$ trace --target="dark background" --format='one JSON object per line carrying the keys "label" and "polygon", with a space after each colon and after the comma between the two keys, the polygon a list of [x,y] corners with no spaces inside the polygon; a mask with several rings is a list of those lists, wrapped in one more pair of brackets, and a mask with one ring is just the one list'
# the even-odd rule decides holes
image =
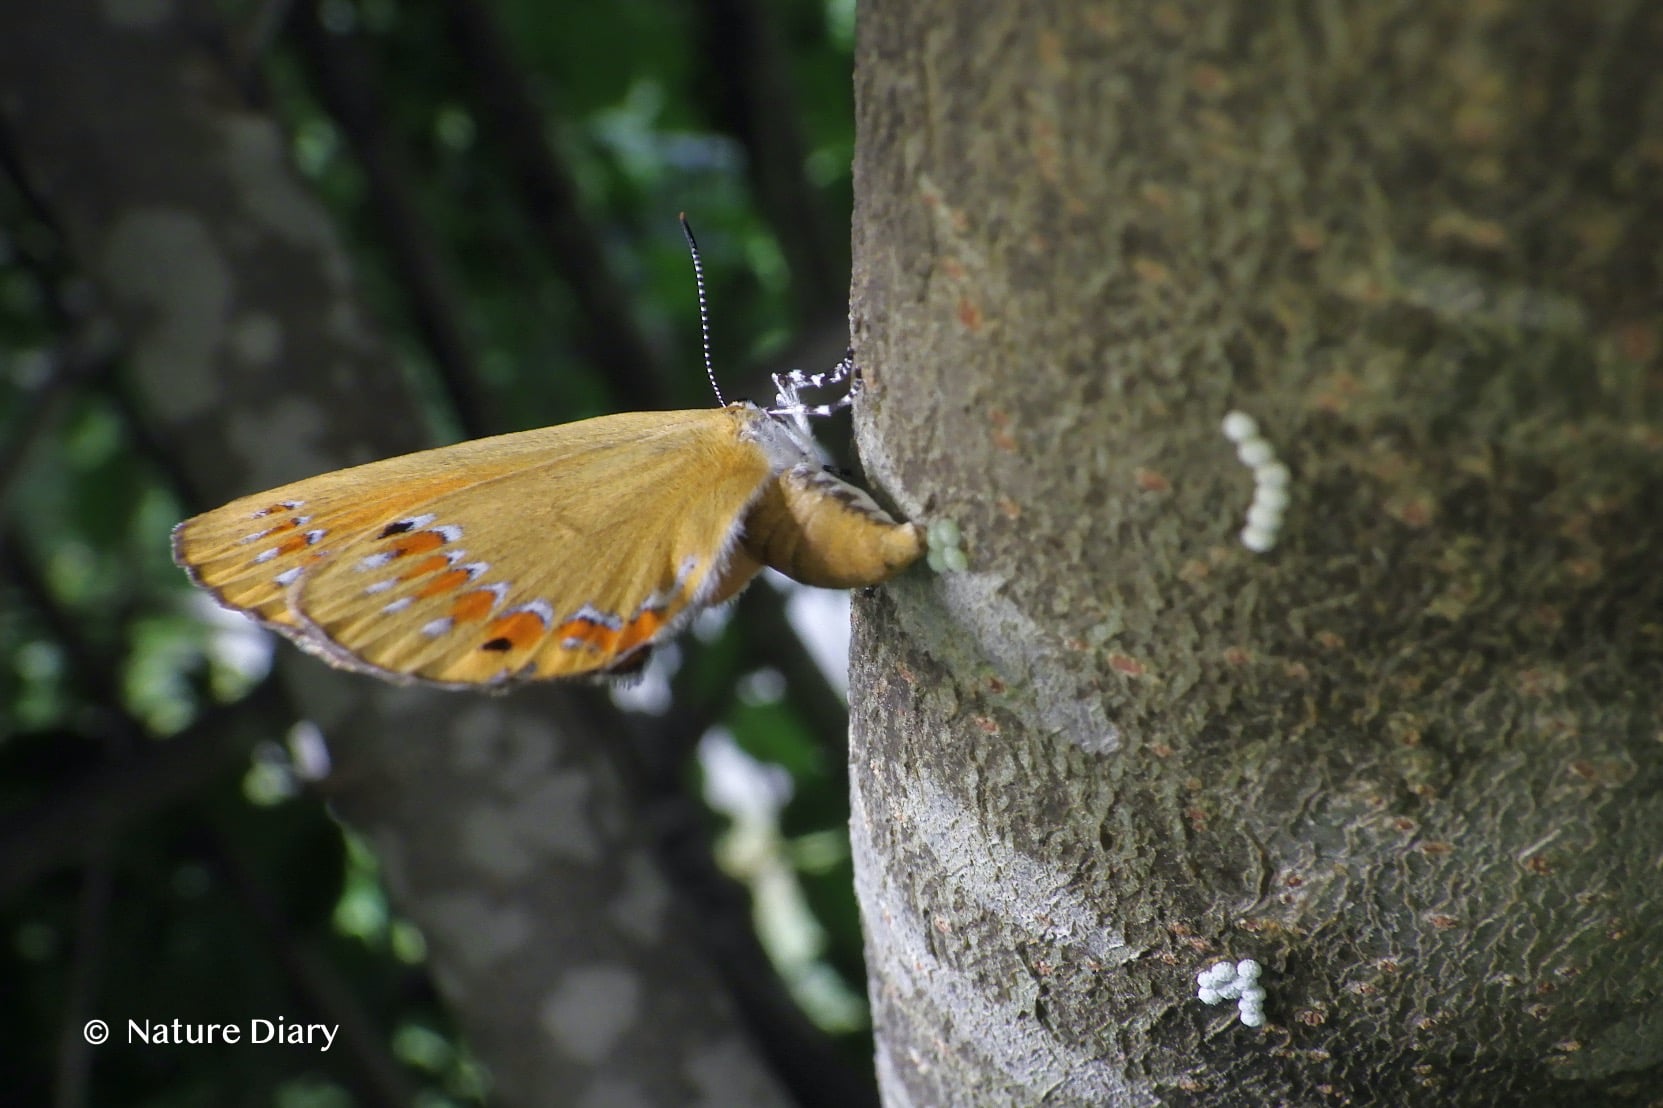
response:
{"label": "dark background", "polygon": [[[167,552],[168,527],[207,505],[146,432],[124,383],[124,340],[55,224],[52,197],[0,130],[0,822],[0,1104],[379,1104],[371,1089],[406,1089],[428,1105],[482,1103],[487,1083],[423,971],[421,935],[386,902],[372,853],[339,824],[291,765],[292,712],[271,679],[225,663],[226,628],[212,629]],[[294,3],[224,2],[200,33],[256,109],[282,121],[295,162],[329,206],[383,330],[424,402],[434,443],[626,410],[707,405],[694,285],[675,215],[685,210],[700,234],[712,306],[716,365],[729,395],[766,396],[766,370],[828,367],[846,344],[852,2],[551,4],[540,0]],[[788,972],[853,1066],[869,1068],[859,934],[848,871],[839,700],[787,631],[773,590],[757,587],[743,603],[757,612],[685,647],[666,733],[724,724],[750,753],[791,770],[795,792],[767,849],[795,875],[823,934]],[[91,1014],[107,1020],[119,1045],[128,1018],[193,1021],[301,1020],[346,995],[365,1018],[330,1050],[84,1048],[80,1025]],[[264,701],[254,715],[228,707],[250,696]],[[682,782],[696,791],[700,772],[689,758]],[[782,677],[755,678],[762,655]]]}

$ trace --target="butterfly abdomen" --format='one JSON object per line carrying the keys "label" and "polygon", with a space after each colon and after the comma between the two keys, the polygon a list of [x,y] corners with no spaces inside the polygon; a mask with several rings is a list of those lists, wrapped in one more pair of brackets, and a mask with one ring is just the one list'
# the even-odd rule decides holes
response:
{"label": "butterfly abdomen", "polygon": [[804,584],[832,588],[857,588],[878,584],[918,560],[924,551],[923,533],[914,523],[896,523],[865,493],[818,466],[805,463],[784,470],[766,485],[744,522],[743,546],[753,557]]}

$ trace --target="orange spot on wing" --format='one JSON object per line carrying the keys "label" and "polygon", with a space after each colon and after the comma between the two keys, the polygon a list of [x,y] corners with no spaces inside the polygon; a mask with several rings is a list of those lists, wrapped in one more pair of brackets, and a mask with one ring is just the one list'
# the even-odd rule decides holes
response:
{"label": "orange spot on wing", "polygon": [[617,649],[621,653],[629,651],[649,641],[663,626],[665,621],[663,612],[655,609],[646,609],[621,629],[618,635]]}
{"label": "orange spot on wing", "polygon": [[262,518],[272,515],[288,512],[300,507],[300,502],[276,502],[253,513],[251,518]]}
{"label": "orange spot on wing", "polygon": [[648,643],[666,623],[663,611],[656,609],[645,609],[633,619],[616,630],[601,623],[581,618],[569,620],[558,629],[557,636],[562,643],[579,644],[592,651],[615,656],[629,653]]}
{"label": "orange spot on wing", "polygon": [[[414,565],[399,576],[399,580],[409,580],[442,570],[450,564],[449,559],[439,555],[429,557]],[[424,592],[420,595],[432,595]]]}
{"label": "orange spot on wing", "polygon": [[476,621],[485,618],[493,609],[497,600],[497,594],[488,589],[477,589],[464,594],[456,600],[449,612],[449,617],[458,622]]}
{"label": "orange spot on wing", "polygon": [[621,633],[605,626],[585,619],[573,619],[562,625],[557,632],[557,636],[562,643],[580,643],[591,650],[610,652]]}
{"label": "orange spot on wing", "polygon": [[429,597],[458,588],[469,581],[472,575],[468,570],[456,569],[438,575],[416,592],[418,597]]}
{"label": "orange spot on wing", "polygon": [[306,535],[302,533],[295,533],[278,544],[277,549],[280,555],[287,555],[304,549],[309,545]]}
{"label": "orange spot on wing", "polygon": [[535,612],[523,611],[511,613],[494,621],[487,626],[486,633],[491,640],[507,640],[509,650],[517,650],[528,646],[544,634],[544,622]]}
{"label": "orange spot on wing", "polygon": [[404,538],[393,546],[390,552],[393,557],[403,557],[412,554],[428,552],[442,546],[446,541],[444,536],[435,531],[422,531]]}

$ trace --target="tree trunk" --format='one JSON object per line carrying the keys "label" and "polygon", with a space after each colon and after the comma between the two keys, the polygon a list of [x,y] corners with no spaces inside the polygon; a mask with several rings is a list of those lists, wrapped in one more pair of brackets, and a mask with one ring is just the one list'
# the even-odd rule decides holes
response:
{"label": "tree trunk", "polygon": [[[969,573],[908,577],[858,606],[853,828],[883,1089],[887,1104],[1583,1104],[1647,1102],[1663,1073],[1663,745],[1663,513],[1659,252],[1663,234],[1663,20],[1650,6],[1492,3],[1000,5],[874,0],[859,11],[854,319],[868,386],[861,427],[867,471],[914,519],[954,518],[965,532]],[[1254,415],[1294,476],[1279,545],[1261,557],[1237,539],[1256,479],[1219,427],[1232,408]],[[1197,1000],[1196,974],[1220,959],[1262,962],[1266,1026]]]}

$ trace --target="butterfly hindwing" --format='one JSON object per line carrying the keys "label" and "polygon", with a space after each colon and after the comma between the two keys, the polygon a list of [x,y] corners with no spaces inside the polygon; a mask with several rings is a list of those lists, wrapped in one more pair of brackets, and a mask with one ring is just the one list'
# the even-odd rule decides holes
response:
{"label": "butterfly hindwing", "polygon": [[275,629],[291,634],[299,628],[288,601],[289,589],[305,571],[381,519],[399,519],[434,494],[431,488],[413,486],[401,480],[407,459],[401,458],[313,478],[239,500],[179,524],[173,532],[173,554],[195,583],[211,591],[224,606],[244,612]]}
{"label": "butterfly hindwing", "polygon": [[338,664],[394,677],[464,685],[620,670],[701,607],[724,598],[756,572],[757,564],[737,543],[743,519],[775,467],[746,432],[762,413],[736,406],[717,410],[623,414],[468,443],[328,474],[234,503],[184,523],[175,532],[175,557],[228,606],[246,611]]}

